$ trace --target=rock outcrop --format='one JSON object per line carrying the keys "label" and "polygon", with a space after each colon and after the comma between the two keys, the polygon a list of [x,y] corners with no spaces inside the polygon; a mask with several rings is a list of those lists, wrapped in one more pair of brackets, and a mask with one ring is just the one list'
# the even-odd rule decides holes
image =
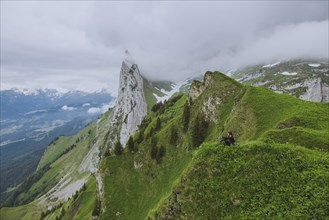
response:
{"label": "rock outcrop", "polygon": [[307,88],[306,92],[299,97],[300,98],[304,100],[310,101],[323,102],[329,102],[329,86],[325,83],[323,82],[321,78],[316,78],[318,79],[309,80],[305,81],[302,86]]}
{"label": "rock outcrop", "polygon": [[193,80],[188,93],[188,97],[193,101],[202,94],[205,89],[210,85],[213,80],[212,79],[211,72],[206,72],[203,82],[201,82],[197,80]]}
{"label": "rock outcrop", "polygon": [[124,147],[129,138],[138,128],[138,127],[147,113],[147,105],[144,94],[143,85],[143,79],[138,68],[137,64],[127,60],[124,60],[122,64],[120,75],[120,82],[118,96],[112,117],[110,119],[110,124],[113,129],[111,131],[110,138],[112,143],[118,139]]}

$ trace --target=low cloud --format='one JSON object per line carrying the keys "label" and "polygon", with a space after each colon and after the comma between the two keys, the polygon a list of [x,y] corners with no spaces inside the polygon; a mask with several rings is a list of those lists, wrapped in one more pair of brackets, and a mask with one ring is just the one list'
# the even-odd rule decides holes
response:
{"label": "low cloud", "polygon": [[74,107],[70,107],[66,105],[64,105],[61,109],[64,111],[72,111],[77,109]]}
{"label": "low cloud", "polygon": [[130,51],[146,78],[179,81],[196,74],[201,74],[208,70],[218,70],[225,71],[245,65],[274,62],[280,60],[304,57],[317,57],[328,58],[328,1],[247,1],[165,2],[128,2],[124,1],[68,2],[33,2],[1,1],[1,89],[10,87],[45,88],[56,88],[62,90],[76,90],[93,91],[105,88],[114,95],[117,93],[120,68],[126,48]]}
{"label": "low cloud", "polygon": [[108,108],[113,108],[114,106],[114,102],[110,102],[112,103],[105,104],[101,107],[92,107],[87,110],[88,113],[91,114],[100,114],[104,113],[110,109]]}

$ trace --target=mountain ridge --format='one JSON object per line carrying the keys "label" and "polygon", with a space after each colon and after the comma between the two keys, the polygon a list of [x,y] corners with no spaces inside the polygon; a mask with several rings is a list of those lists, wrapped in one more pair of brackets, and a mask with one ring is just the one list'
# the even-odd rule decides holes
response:
{"label": "mountain ridge", "polygon": [[328,79],[329,75],[329,64],[327,59],[297,59],[295,60],[281,61],[266,65],[262,64],[246,67],[230,72],[230,76],[240,82],[251,85],[265,87],[277,92],[289,94],[304,100],[320,102],[329,102],[329,83]]}
{"label": "mountain ridge", "polygon": [[[24,215],[42,216],[46,219],[82,217],[79,213],[83,210],[87,218],[110,219],[166,219],[190,217],[198,219],[201,215],[209,217],[224,216],[222,218],[241,217],[250,203],[256,217],[264,216],[281,217],[286,210],[276,206],[283,203],[290,207],[290,203],[284,203],[285,196],[273,200],[268,195],[279,192],[272,189],[273,185],[267,178],[275,174],[278,180],[284,179],[286,174],[300,177],[301,170],[307,172],[302,174],[308,178],[315,177],[311,182],[304,180],[295,186],[301,192],[311,183],[319,187],[322,193],[317,193],[316,187],[307,188],[313,196],[313,202],[325,200],[329,187],[320,183],[323,179],[325,183],[329,174],[321,164],[328,164],[328,119],[327,110],[329,104],[304,101],[288,95],[277,94],[265,88],[244,85],[219,72],[207,72],[204,77],[204,82],[193,81],[188,95],[180,94],[151,108],[132,137],[133,147],[126,147],[121,154],[115,155],[115,152],[101,153],[96,150],[105,151],[114,147],[108,140],[112,138],[109,132],[114,127],[111,123],[115,110],[108,111],[96,122],[91,124],[75,137],[67,137],[73,143],[80,140],[72,150],[68,141],[60,138],[52,148],[62,147],[60,151],[70,150],[56,159],[51,168],[33,187],[38,189],[37,185],[45,181],[54,186],[59,183],[60,189],[65,189],[67,180],[70,185],[82,178],[77,169],[83,164],[87,164],[86,155],[94,154],[94,158],[100,158],[99,169],[85,174],[85,190],[73,189],[80,191],[74,196],[59,200],[52,197],[50,210],[38,198],[26,206],[35,211],[26,212]],[[294,215],[303,216],[302,210],[306,210],[319,218],[324,217],[325,207],[321,206],[316,212],[311,203],[295,203],[298,207],[289,213],[290,217]],[[258,174],[259,181],[266,183],[261,187],[262,193],[243,187],[247,180],[248,174],[254,170]],[[239,146],[226,147],[217,142],[228,131],[234,131]],[[286,185],[279,189],[287,192],[292,200],[297,201],[300,197],[304,202],[309,194],[297,194]],[[232,179],[237,180],[239,191],[235,194],[220,188],[227,183],[233,184]],[[264,202],[254,205],[252,198],[248,196],[249,192],[276,209],[266,208],[266,212],[262,212]],[[66,171],[55,177],[57,182],[52,182],[50,176],[56,176],[56,170],[75,169],[70,181]],[[143,89],[147,86],[144,82],[142,87],[145,99],[152,97],[154,89]],[[1,216],[13,216],[15,208],[2,208]],[[285,169],[276,163],[278,157],[282,163],[292,166],[291,170]],[[215,205],[220,215],[213,216],[204,210],[213,210]],[[289,138],[294,128],[301,131],[296,138]],[[307,140],[312,134],[314,146],[306,141],[302,147],[300,140]],[[266,154],[267,160],[253,160],[250,155],[260,158]],[[213,200],[221,196],[217,192],[222,192],[227,196],[219,201]],[[267,165],[260,169],[260,164],[268,163],[274,170],[268,169]],[[311,153],[315,157],[305,157],[303,152]],[[289,157],[281,156],[289,148]],[[219,176],[225,167],[229,172]],[[113,135],[119,135],[119,126]],[[226,160],[219,159],[222,155],[226,155]],[[305,163],[300,162],[300,157],[305,158]],[[241,166],[244,160],[249,166]],[[129,97],[125,97],[124,102],[129,101]],[[85,199],[87,195],[91,196],[89,200]],[[290,158],[297,162],[291,163]],[[314,117],[320,119],[314,122]],[[154,95],[152,101],[156,102]]]}

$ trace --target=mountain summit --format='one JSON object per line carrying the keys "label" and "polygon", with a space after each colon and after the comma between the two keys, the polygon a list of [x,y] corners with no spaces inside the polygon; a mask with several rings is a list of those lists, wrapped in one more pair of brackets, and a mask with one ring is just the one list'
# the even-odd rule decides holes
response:
{"label": "mountain summit", "polygon": [[137,129],[140,124],[147,113],[147,105],[144,94],[143,83],[144,80],[140,73],[138,66],[130,60],[126,60],[122,62],[120,77],[120,82],[118,96],[115,107],[113,116],[110,122],[113,126],[115,124],[119,125],[119,129],[118,138],[123,145],[127,143],[128,139]]}

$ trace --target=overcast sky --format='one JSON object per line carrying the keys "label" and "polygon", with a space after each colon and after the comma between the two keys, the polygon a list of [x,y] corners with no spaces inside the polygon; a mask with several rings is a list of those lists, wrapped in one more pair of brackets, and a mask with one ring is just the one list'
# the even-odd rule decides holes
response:
{"label": "overcast sky", "polygon": [[205,1],[178,2],[160,1],[156,2],[82,1],[57,2],[53,1],[1,1],[1,90],[12,87],[41,88],[55,88],[63,90],[79,90],[92,91],[104,88],[116,95],[121,64],[125,50],[129,50],[144,76],[152,80],[156,79],[180,81],[192,75],[199,75],[208,70],[216,70],[225,71],[247,65],[262,63],[269,63],[292,58],[307,57],[317,57],[328,58],[328,1]]}

